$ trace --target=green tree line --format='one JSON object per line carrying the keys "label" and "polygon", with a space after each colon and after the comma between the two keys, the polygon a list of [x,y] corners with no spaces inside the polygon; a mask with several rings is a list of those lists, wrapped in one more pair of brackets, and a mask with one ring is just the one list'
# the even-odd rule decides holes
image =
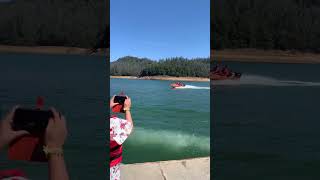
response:
{"label": "green tree line", "polygon": [[109,29],[108,26],[109,13],[105,10],[109,9],[106,0],[13,0],[9,3],[0,3],[0,44],[13,45],[24,45],[31,46],[35,45],[46,46],[67,46],[76,47],[91,48],[99,46],[104,47],[108,45],[106,35]]}
{"label": "green tree line", "polygon": [[140,77],[147,76],[165,76],[188,77],[208,77],[209,75],[210,63],[209,58],[201,58],[189,59],[181,57],[177,57],[164,59],[158,61],[154,61],[146,58],[140,58],[127,56],[122,58],[121,58],[114,62],[111,62],[110,69],[110,74],[116,76],[136,76]]}
{"label": "green tree line", "polygon": [[250,48],[265,49],[292,50],[320,52],[320,1],[316,0],[232,0],[214,0],[212,4],[211,19],[211,33],[213,38],[211,40],[211,47],[215,49]]}

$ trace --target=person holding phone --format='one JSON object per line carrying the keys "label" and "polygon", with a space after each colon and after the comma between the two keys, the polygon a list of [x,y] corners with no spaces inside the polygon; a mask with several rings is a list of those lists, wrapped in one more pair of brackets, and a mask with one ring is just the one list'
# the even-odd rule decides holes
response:
{"label": "person holding phone", "polygon": [[[53,108],[51,108],[52,114],[53,112],[53,117],[49,119],[48,124],[46,128],[44,137],[45,141],[45,145],[44,149],[48,159],[49,180],[68,180],[69,178],[66,167],[64,159],[62,150],[67,134],[66,122],[64,116],[60,114]],[[24,136],[29,134],[29,132],[24,130],[14,131],[12,127],[13,120],[15,111],[18,107],[14,107],[0,122],[0,149],[3,149],[13,141],[20,137]],[[5,178],[12,179],[16,178],[17,179],[27,179],[26,175],[22,171],[18,170],[7,170],[1,171],[0,169],[0,179]]]}
{"label": "person holding phone", "polygon": [[110,109],[114,108],[116,106],[121,106],[122,108],[121,112],[125,113],[125,119],[118,118],[118,117],[114,115],[110,117],[110,180],[120,180],[120,164],[122,161],[122,152],[123,148],[122,145],[127,138],[131,133],[133,128],[133,122],[132,117],[130,112],[131,104],[131,100],[127,95],[126,97],[123,103],[124,104],[120,104],[123,102],[115,102],[115,97],[117,96],[113,96],[110,101]]}

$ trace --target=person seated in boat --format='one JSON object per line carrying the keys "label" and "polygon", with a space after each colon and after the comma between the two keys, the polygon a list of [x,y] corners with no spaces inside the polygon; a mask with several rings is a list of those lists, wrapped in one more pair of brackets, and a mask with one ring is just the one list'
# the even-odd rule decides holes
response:
{"label": "person seated in boat", "polygon": [[181,82],[176,82],[175,84],[179,86],[185,86],[185,84]]}
{"label": "person seated in boat", "polygon": [[174,84],[173,82],[173,85],[178,86],[180,86],[180,83],[179,82],[175,82]]}
{"label": "person seated in boat", "polygon": [[225,76],[226,76],[227,72],[227,70],[225,66],[220,70],[220,75]]}
{"label": "person seated in boat", "polygon": [[228,73],[228,69],[225,67],[224,66],[222,73],[225,75],[229,74]]}
{"label": "person seated in boat", "polygon": [[226,70],[225,73],[224,73],[226,77],[230,77],[234,74],[228,70]]}
{"label": "person seated in boat", "polygon": [[219,66],[218,66],[215,72],[214,73],[218,75],[223,75],[223,68]]}
{"label": "person seated in boat", "polygon": [[216,73],[215,72],[217,71],[218,67],[219,66],[215,65],[212,70],[212,72]]}
{"label": "person seated in boat", "polygon": [[225,72],[226,76],[231,76],[232,74],[232,72],[227,68],[226,67],[224,74]]}

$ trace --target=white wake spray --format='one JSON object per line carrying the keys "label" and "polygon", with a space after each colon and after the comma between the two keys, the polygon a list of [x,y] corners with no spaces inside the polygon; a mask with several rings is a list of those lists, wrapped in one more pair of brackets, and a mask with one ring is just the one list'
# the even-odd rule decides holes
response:
{"label": "white wake spray", "polygon": [[210,87],[204,87],[198,86],[186,85],[183,87],[179,87],[175,89],[210,89]]}
{"label": "white wake spray", "polygon": [[211,84],[215,86],[222,86],[231,85],[235,86],[244,85],[251,85],[270,86],[320,86],[320,82],[297,81],[291,80],[282,80],[270,77],[255,75],[244,75],[238,80],[229,80],[215,81],[211,81]]}

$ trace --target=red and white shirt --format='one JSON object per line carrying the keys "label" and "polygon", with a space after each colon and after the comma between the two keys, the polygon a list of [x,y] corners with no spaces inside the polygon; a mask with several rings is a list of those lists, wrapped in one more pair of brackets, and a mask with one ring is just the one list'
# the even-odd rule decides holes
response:
{"label": "red and white shirt", "polygon": [[116,117],[111,117],[110,120],[110,141],[116,141],[118,145],[122,145],[123,143],[127,138],[131,132],[133,127],[131,122],[127,121],[127,120]]}

